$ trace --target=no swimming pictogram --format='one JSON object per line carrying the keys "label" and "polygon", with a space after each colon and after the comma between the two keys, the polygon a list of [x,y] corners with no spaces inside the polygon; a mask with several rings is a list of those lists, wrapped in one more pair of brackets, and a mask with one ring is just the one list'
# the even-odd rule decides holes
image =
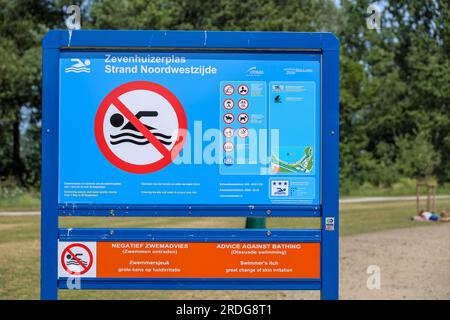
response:
{"label": "no swimming pictogram", "polygon": [[148,173],[160,170],[171,163],[179,154],[184,144],[187,132],[187,121],[183,107],[175,95],[166,88],[156,83],[145,81],[136,81],[123,84],[110,92],[103,100],[97,112],[95,120],[95,134],[97,143],[104,156],[115,166],[125,171],[133,173]]}
{"label": "no swimming pictogram", "polygon": [[94,258],[91,250],[85,245],[81,243],[73,243],[65,248],[62,252],[61,257],[61,264],[64,270],[68,273],[72,275],[82,275],[88,272],[92,268]]}

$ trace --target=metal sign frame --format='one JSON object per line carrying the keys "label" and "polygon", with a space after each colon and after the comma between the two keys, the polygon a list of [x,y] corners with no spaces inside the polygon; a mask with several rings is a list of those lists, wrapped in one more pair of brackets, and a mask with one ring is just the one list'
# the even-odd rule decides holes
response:
{"label": "metal sign frame", "polygon": [[[72,31],[71,36],[67,30],[53,30],[48,32],[43,41],[42,173],[41,258],[41,299],[57,299],[57,290],[67,288],[64,279],[58,279],[58,241],[189,241],[203,242],[215,240],[219,242],[242,241],[267,242],[320,242],[321,277],[317,279],[291,279],[287,280],[259,279],[196,279],[175,279],[171,280],[153,279],[119,279],[82,279],[82,289],[270,289],[321,290],[322,299],[338,299],[339,176],[339,42],[332,33],[183,31],[117,31],[83,30]],[[321,153],[321,205],[221,206],[199,205],[167,205],[161,206],[131,205],[71,205],[58,203],[58,164],[59,110],[59,61],[61,52],[68,50],[135,50],[148,51],[169,50],[212,51],[216,50],[237,52],[241,51],[262,52],[318,52],[321,56]],[[218,216],[265,217],[321,217],[322,230],[259,230],[219,229],[212,230],[192,229],[113,229],[69,229],[59,228],[58,216],[197,216],[214,217]],[[326,228],[331,222],[334,228]]]}

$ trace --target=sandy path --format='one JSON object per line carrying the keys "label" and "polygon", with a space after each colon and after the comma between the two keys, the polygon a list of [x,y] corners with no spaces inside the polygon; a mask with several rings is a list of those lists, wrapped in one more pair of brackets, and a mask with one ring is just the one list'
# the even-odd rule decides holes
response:
{"label": "sandy path", "polygon": [[14,212],[0,212],[0,216],[13,216],[11,217],[18,216],[32,216],[39,215],[42,213],[39,211],[29,211],[24,212],[20,211],[16,212],[12,211]]}
{"label": "sandy path", "polygon": [[[402,201],[416,201],[416,196],[386,196],[382,197],[357,197],[343,198],[338,201],[343,204],[352,203],[358,203],[379,202]],[[440,200],[449,199],[450,195],[437,195],[435,200]],[[427,199],[427,197],[425,196],[420,196],[420,200],[423,201]]]}
{"label": "sandy path", "polygon": [[[450,299],[450,223],[438,225],[432,225],[425,227],[385,231],[346,237],[341,238],[340,246],[341,252],[340,263],[340,291],[341,299]],[[381,288],[377,290],[367,290],[366,282],[369,275],[365,273],[369,265],[378,265],[381,270]]]}

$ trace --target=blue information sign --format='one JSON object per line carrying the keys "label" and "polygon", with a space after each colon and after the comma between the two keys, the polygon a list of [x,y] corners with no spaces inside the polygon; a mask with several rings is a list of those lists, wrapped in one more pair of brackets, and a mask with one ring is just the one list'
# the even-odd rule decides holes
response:
{"label": "blue information sign", "polygon": [[[228,204],[260,205],[265,204],[320,204],[320,183],[321,71],[320,54],[291,53],[159,52],[94,52],[70,51],[61,54],[59,64],[60,79],[59,202],[82,204]],[[117,103],[126,108],[156,137],[160,150],[123,114]],[[175,99],[174,106],[168,97]]]}
{"label": "blue information sign", "polygon": [[[52,30],[43,40],[42,199],[41,298],[56,300],[58,289],[209,289],[321,290],[323,299],[338,299],[338,241],[339,219],[338,195],[339,141],[339,41],[329,33],[177,31],[74,31]],[[321,229],[229,229],[59,228],[59,216],[142,216],[268,217],[315,217],[321,220]]]}

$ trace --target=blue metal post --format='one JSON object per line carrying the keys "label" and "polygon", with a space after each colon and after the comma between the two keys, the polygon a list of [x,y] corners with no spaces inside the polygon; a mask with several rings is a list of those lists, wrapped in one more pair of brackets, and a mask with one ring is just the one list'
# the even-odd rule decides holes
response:
{"label": "blue metal post", "polygon": [[330,41],[326,43],[323,50],[322,67],[323,72],[322,105],[322,160],[322,231],[321,260],[321,276],[322,280],[321,297],[324,300],[335,300],[339,298],[339,44],[337,39],[330,37]]}
{"label": "blue metal post", "polygon": [[59,50],[47,48],[43,47],[43,73],[42,122],[42,160],[41,205],[41,299],[50,300],[57,299],[57,262],[58,240],[58,216],[57,209],[58,197],[57,190],[58,174],[57,170],[58,166],[58,96],[59,92],[58,85],[54,80],[58,78],[58,74]]}

